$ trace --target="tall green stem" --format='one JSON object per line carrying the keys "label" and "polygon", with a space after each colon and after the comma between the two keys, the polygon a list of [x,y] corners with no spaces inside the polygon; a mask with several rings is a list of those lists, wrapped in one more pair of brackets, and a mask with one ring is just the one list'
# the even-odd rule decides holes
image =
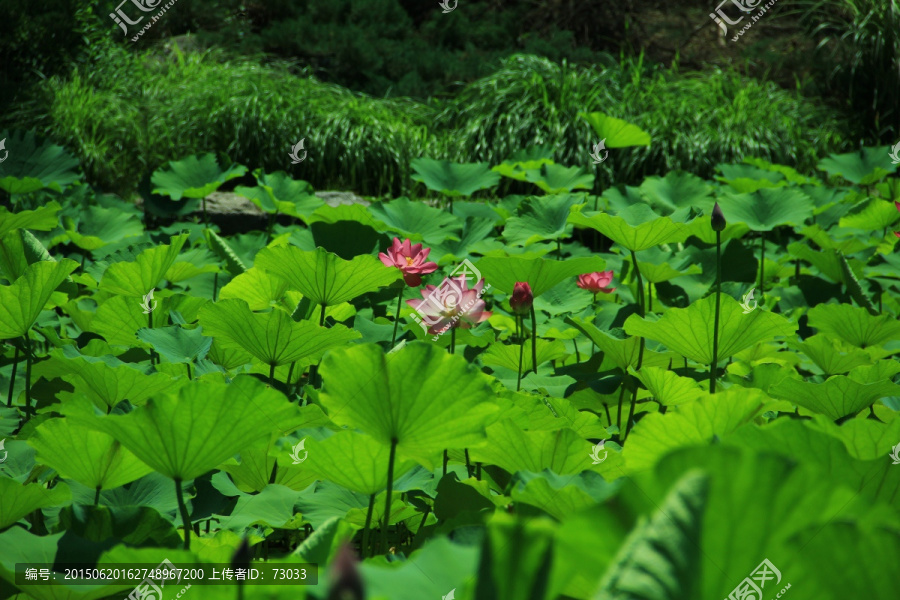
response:
{"label": "tall green stem", "polygon": [[12,407],[13,403],[13,396],[18,363],[19,357],[19,347],[14,344],[15,351],[11,377],[9,386],[8,397],[8,407]]}
{"label": "tall green stem", "polygon": [[391,512],[391,505],[393,485],[393,476],[396,453],[396,449],[398,441],[395,437],[391,441],[391,448],[390,450],[387,483],[387,492],[384,519],[384,524],[382,530],[382,548],[386,553],[388,550],[388,529]]}
{"label": "tall green stem", "polygon": [[94,500],[93,505],[98,507],[102,487],[98,485],[95,490]]}
{"label": "tall green stem", "polygon": [[402,301],[403,293],[405,288],[401,287],[398,296],[397,308],[390,347],[393,348],[395,343],[397,331],[400,315],[402,305]]}
{"label": "tall green stem", "polygon": [[30,346],[28,332],[23,337],[24,348],[26,359],[26,371],[25,394],[25,403],[26,409],[30,409],[31,395],[30,396],[31,376],[32,354]]}
{"label": "tall green stem", "polygon": [[274,387],[275,381],[274,377],[275,375],[275,370],[276,366],[275,363],[271,363],[273,364],[270,364],[269,377],[269,383],[271,387]]}
{"label": "tall green stem", "polygon": [[[765,250],[765,243],[766,241],[765,232],[761,232],[761,246],[760,269],[758,288],[760,291],[761,296],[764,291],[764,272]],[[719,245],[719,239],[717,234],[717,249]]]}
{"label": "tall green stem", "polygon": [[[644,290],[642,276],[638,264],[635,251],[631,250],[631,257],[634,266],[639,294],[638,302],[639,316],[644,317],[646,313],[646,299]],[[625,440],[630,430],[636,404],[638,387],[635,385],[629,410],[629,415],[625,425],[625,431],[622,439]],[[643,356],[645,345],[645,339],[641,336],[639,344],[639,352],[636,366],[636,370],[641,370]]]}
{"label": "tall green stem", "polygon": [[[151,329],[153,328],[152,309],[148,310],[148,328]],[[150,361],[151,365],[155,364],[155,352],[151,346],[150,353]]]}
{"label": "tall green stem", "polygon": [[533,372],[537,375],[537,370],[536,337],[536,312],[533,304],[530,310],[531,314],[532,328],[532,350]]}
{"label": "tall green stem", "polygon": [[521,386],[522,369],[523,365],[524,349],[524,338],[523,333],[524,325],[522,316],[516,316],[517,336],[520,347],[517,378],[517,391],[519,391]]}
{"label": "tall green stem", "polygon": [[375,501],[375,495],[373,492],[370,496],[363,534],[361,550],[360,554],[362,558],[373,555],[370,553],[369,542],[371,523]]}
{"label": "tall green stem", "polygon": [[176,497],[180,514],[181,514],[184,531],[184,550],[190,550],[190,536],[192,527],[190,519],[183,496],[182,481],[180,478],[175,478],[176,493]]}
{"label": "tall green stem", "polygon": [[712,364],[710,366],[710,394],[715,393],[716,383],[716,375],[718,359],[718,341],[720,310],[721,276],[721,245],[720,232],[716,230],[716,300],[714,320],[714,331]]}

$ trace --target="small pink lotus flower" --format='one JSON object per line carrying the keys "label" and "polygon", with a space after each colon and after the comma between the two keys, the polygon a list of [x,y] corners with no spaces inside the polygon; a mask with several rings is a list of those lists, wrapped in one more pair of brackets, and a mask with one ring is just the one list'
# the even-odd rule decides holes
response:
{"label": "small pink lotus flower", "polygon": [[608,271],[591,273],[578,276],[577,286],[581,288],[589,291],[596,295],[598,292],[611,293],[617,288],[612,288],[606,287],[613,281],[613,270]]}
{"label": "small pink lotus flower", "polygon": [[420,290],[423,298],[407,300],[407,304],[423,316],[422,322],[427,325],[429,334],[438,334],[452,328],[460,328],[467,329],[474,325],[487,320],[493,313],[485,310],[486,304],[481,298],[484,279],[479,280],[474,288],[468,289],[465,275],[458,278],[446,278],[440,286],[426,285],[425,289]]}
{"label": "small pink lotus flower", "polygon": [[401,243],[399,239],[395,237],[392,244],[387,253],[379,253],[378,257],[386,267],[396,267],[401,270],[405,283],[410,286],[419,286],[422,282],[421,275],[434,272],[439,266],[433,262],[426,262],[426,258],[430,252],[430,248],[423,248],[421,242],[412,246],[409,238]]}
{"label": "small pink lotus flower", "polygon": [[527,282],[518,282],[514,284],[514,289],[510,300],[510,304],[512,309],[515,314],[523,315],[528,313],[532,306],[534,298],[532,290]]}

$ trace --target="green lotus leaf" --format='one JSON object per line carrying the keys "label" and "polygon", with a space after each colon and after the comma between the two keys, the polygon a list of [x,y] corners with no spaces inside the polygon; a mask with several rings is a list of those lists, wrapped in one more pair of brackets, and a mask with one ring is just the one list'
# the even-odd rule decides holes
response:
{"label": "green lotus leaf", "polygon": [[315,304],[331,306],[352,300],[366,293],[374,291],[393,283],[402,277],[399,269],[387,267],[376,258],[369,255],[358,256],[348,261],[319,247],[315,252],[305,252],[293,246],[277,246],[266,248],[260,251],[256,258],[255,265],[287,281],[291,288],[299,290],[305,297]]}
{"label": "green lotus leaf", "polygon": [[178,255],[188,238],[188,233],[172,236],[168,245],[163,245],[145,250],[139,254],[133,262],[118,262],[111,265],[105,272],[100,282],[100,290],[128,297],[142,297],[146,295],[152,290],[159,287],[166,273],[175,261]]}
{"label": "green lotus leaf", "polygon": [[872,364],[873,360],[870,354],[860,349],[855,348],[839,339],[822,334],[816,334],[801,342],[789,340],[788,345],[802,352],[827,375],[843,374],[858,366]]}
{"label": "green lotus leaf", "polygon": [[839,283],[843,282],[843,275],[839,253],[832,250],[827,251],[815,250],[804,242],[795,242],[787,245],[787,249],[791,255],[810,263],[817,269],[820,274],[835,282]]}
{"label": "green lotus leaf", "polygon": [[[408,238],[415,242],[423,241],[427,244],[440,243],[457,238],[456,233],[463,223],[459,218],[445,211],[431,207],[421,202],[413,202],[406,198],[399,198],[388,202],[376,202],[368,207],[369,212],[384,223],[385,227],[378,228],[379,231],[387,230],[398,235],[402,238]],[[429,256],[432,261],[438,257]]]}
{"label": "green lotus leaf", "polygon": [[639,421],[629,435],[623,453],[627,472],[633,473],[649,469],[664,456],[677,448],[708,444],[747,423],[751,423],[756,416],[762,412],[764,404],[771,399],[757,389],[733,387],[727,390],[707,396],[696,402],[690,402],[669,410],[665,414],[657,413],[648,414]]}
{"label": "green lotus leaf", "polygon": [[881,381],[891,381],[900,371],[900,362],[888,359],[886,360],[877,360],[873,365],[864,365],[853,368],[848,374],[848,377],[856,382],[866,384]]}
{"label": "green lotus leaf", "polygon": [[775,188],[771,189],[761,189],[753,194],[725,195],[721,198],[719,203],[727,222],[744,222],[752,231],[769,231],[783,225],[799,226],[804,224],[805,220],[812,217],[815,206],[811,198],[799,190],[791,188]]}
{"label": "green lotus leaf", "polygon": [[411,166],[415,173],[411,176],[413,180],[424,183],[427,188],[451,197],[471,196],[475,191],[492,188],[498,184],[500,178],[497,173],[492,172],[488,163],[454,163],[449,161],[424,158],[419,158],[411,161]]}
{"label": "green lotus leaf", "polygon": [[270,484],[257,494],[240,496],[229,515],[218,515],[219,527],[236,531],[242,531],[253,525],[261,524],[276,528],[282,528],[294,519],[294,504],[298,496],[298,492],[282,485]]}
{"label": "green lotus leaf", "polygon": [[[316,475],[318,479],[328,480],[350,490],[368,495],[376,494],[385,490],[387,485],[387,475],[390,450],[388,446],[370,436],[345,429],[321,441],[309,440],[307,447],[310,455],[303,466]],[[395,481],[417,465],[411,460],[402,459],[397,461],[394,468],[394,477]]]}
{"label": "green lotus leaf", "polygon": [[334,350],[323,359],[320,372],[324,382],[324,390],[319,400],[334,423],[359,428],[387,445],[395,440],[399,452],[406,456],[471,446],[484,439],[484,430],[497,411],[487,376],[476,371],[460,356],[451,355],[434,345],[421,342],[413,342],[388,356],[374,343]]}
{"label": "green lotus leaf", "polygon": [[822,431],[840,440],[844,445],[848,453],[855,459],[863,461],[880,460],[889,455],[900,438],[900,419],[895,418],[887,423],[883,423],[870,419],[851,419],[846,421],[839,426],[833,420],[821,415],[816,415],[814,419],[808,426]]}
{"label": "green lotus leaf", "polygon": [[304,219],[326,203],[315,195],[312,186],[307,182],[293,179],[288,175],[281,171],[266,175],[258,168],[254,173],[259,185],[253,188],[241,186],[235,188],[234,193],[249,199],[264,212],[272,214],[280,213]]}
{"label": "green lotus leaf", "polygon": [[706,212],[712,209],[714,201],[711,195],[713,188],[702,179],[693,174],[677,171],[671,171],[663,177],[655,176],[647,177],[638,188],[641,194],[651,206],[662,214],[670,214],[679,208],[690,207]]}
{"label": "green lotus leaf", "polygon": [[619,148],[637,146],[649,146],[651,142],[651,136],[639,127],[622,120],[609,116],[601,112],[593,112],[591,113],[579,113],[591,126],[599,137],[605,139],[607,148]]}
{"label": "green lotus leaf", "polygon": [[858,348],[866,348],[872,346],[880,346],[887,342],[900,337],[900,323],[890,315],[871,316],[865,308],[854,307],[846,304],[818,304],[809,311],[809,326],[815,328],[820,333],[837,338]]}
{"label": "green lotus leaf", "polygon": [[610,334],[599,329],[593,324],[576,317],[566,318],[566,323],[570,324],[589,337],[598,348],[607,357],[620,369],[625,370],[630,366],[636,366],[640,347],[640,339],[636,337],[621,338]]}
{"label": "green lotus leaf", "polygon": [[827,172],[829,176],[840,176],[853,183],[860,185],[869,185],[882,179],[887,175],[894,172],[897,168],[889,156],[889,146],[875,148],[863,147],[860,151],[837,155],[830,153],[828,158],[822,159],[816,167],[821,170]]}
{"label": "green lotus leaf", "polygon": [[560,476],[548,470],[539,474],[519,473],[513,479],[520,482],[511,492],[511,497],[514,502],[521,502],[539,508],[560,522],[568,516],[607,500],[615,488],[606,482],[602,476],[592,471],[586,471],[576,476]]}
{"label": "green lotus leaf", "polygon": [[475,600],[542,600],[558,597],[554,590],[549,590],[555,527],[545,519],[527,519],[498,512],[490,519],[481,547],[481,556],[474,596]]}
{"label": "green lotus leaf", "polygon": [[[670,308],[656,322],[633,314],[625,321],[624,328],[629,335],[640,336],[662,343],[669,349],[703,365],[712,363],[714,316],[716,298],[713,294],[693,303],[685,309]],[[718,359],[723,360],[760,342],[771,340],[779,336],[789,336],[796,331],[797,325],[782,316],[760,309],[745,315],[740,303],[729,296],[721,295]]]}
{"label": "green lotus leaf", "polygon": [[148,507],[111,507],[103,505],[81,505],[74,503],[59,512],[59,527],[64,530],[87,540],[99,542],[108,539],[116,539],[125,544],[141,545],[145,544],[162,546],[178,544],[180,538],[171,521],[155,510]]}
{"label": "green lotus leaf", "polygon": [[180,200],[184,198],[205,198],[227,181],[245,174],[248,168],[240,165],[233,165],[224,171],[220,169],[214,154],[208,153],[198,158],[195,154],[178,161],[170,161],[166,168],[157,169],[153,174],[151,180],[154,186],[153,193],[165,195],[175,200]]}
{"label": "green lotus leaf", "polygon": [[[482,218],[470,216],[466,218],[462,231],[458,236],[458,240],[447,239],[441,243],[432,244],[428,259],[434,262],[441,263],[447,260],[460,261],[468,256],[470,251],[474,250],[475,245],[488,237],[493,231],[496,218]],[[456,203],[456,213],[461,213],[460,207],[461,203]]]}
{"label": "green lotus leaf", "polygon": [[0,207],[0,237],[4,236],[9,232],[18,229],[26,229],[44,231],[52,230],[59,225],[57,214],[61,208],[58,202],[53,201],[34,210],[24,210],[13,213],[4,207]]}
{"label": "green lotus leaf", "polygon": [[560,240],[568,237],[570,228],[567,223],[571,206],[585,202],[584,198],[576,194],[555,194],[550,196],[538,197],[530,197],[520,204],[518,208],[518,215],[507,220],[503,232],[503,236],[510,244],[528,246],[536,242],[548,240]]}
{"label": "green lotus leaf", "polygon": [[[562,281],[545,292],[535,299],[534,306],[536,310],[546,312],[553,316],[571,313],[579,313],[593,302],[593,295],[588,291],[577,287],[577,278],[569,278]],[[548,331],[543,329],[542,333],[547,337],[555,337]],[[571,335],[567,337],[561,339],[571,339],[577,336]]]}
{"label": "green lotus leaf", "polygon": [[659,216],[644,204],[635,204],[613,216],[607,213],[598,213],[588,216],[576,209],[569,215],[569,222],[579,226],[595,229],[628,250],[635,251],[645,250],[661,244],[681,242],[687,237],[687,229],[684,224],[674,222],[669,216]]}
{"label": "green lotus leaf", "polygon": [[156,352],[170,362],[175,363],[189,363],[204,359],[214,339],[203,335],[202,328],[188,329],[178,326],[171,326],[152,329],[144,328],[138,330],[136,334],[138,338],[153,347]]}
{"label": "green lotus leaf", "polygon": [[875,231],[890,227],[900,219],[900,213],[892,202],[886,202],[882,199],[874,198],[866,202],[864,202],[839,219],[839,227],[857,228],[868,231]]}
{"label": "green lotus leaf", "polygon": [[79,216],[77,223],[69,217],[64,220],[66,232],[69,238],[75,245],[84,250],[93,251],[126,238],[141,235],[144,230],[140,219],[135,215],[117,208],[106,208],[98,206],[89,206]]}
{"label": "green lotus leaf", "polygon": [[210,229],[206,229],[204,234],[210,247],[213,251],[221,260],[225,262],[228,272],[236,276],[246,271],[247,268],[242,261],[226,241]]}
{"label": "green lotus leaf", "polygon": [[531,256],[488,256],[479,260],[475,266],[487,283],[505,293],[511,294],[517,282],[528,282],[535,299],[567,278],[588,273],[602,271],[606,264],[603,259],[595,257],[586,257],[572,258],[564,261],[552,260]]}
{"label": "green lotus leaf", "polygon": [[14,480],[5,476],[0,478],[0,531],[15,523],[24,516],[44,507],[64,505],[71,497],[71,492],[66,484],[59,484],[50,489],[39,483],[21,484]]}
{"label": "green lotus leaf", "polygon": [[258,439],[268,437],[272,431],[280,430],[283,434],[305,424],[308,419],[297,406],[289,403],[283,395],[250,376],[238,375],[229,384],[196,379],[183,387],[176,393],[157,397],[126,415],[114,415],[90,421],[79,419],[85,425],[109,434],[154,470],[172,479],[192,480],[211,470]]}
{"label": "green lotus leaf", "polygon": [[23,275],[8,286],[0,286],[0,339],[10,339],[24,336],[32,326],[55,290],[78,266],[77,262],[67,259],[57,261],[40,261],[26,267]]}
{"label": "green lotus leaf", "polygon": [[26,229],[18,229],[7,233],[0,237],[0,275],[13,282],[24,274],[26,268],[30,265],[40,261],[54,262],[55,260],[40,241]]}
{"label": "green lotus leaf", "polygon": [[235,299],[241,299],[247,302],[251,310],[258,311],[269,309],[279,304],[284,297],[289,287],[288,283],[283,279],[271,276],[260,268],[254,267],[238,275],[222,288],[218,296],[220,300]]}
{"label": "green lotus leaf", "polygon": [[665,406],[673,406],[699,400],[706,392],[693,379],[679,376],[672,371],[657,367],[642,366],[639,372],[630,367],[629,371],[643,383],[653,398]]}
{"label": "green lotus leaf", "polygon": [[532,182],[548,194],[558,194],[571,192],[577,189],[592,189],[595,175],[587,173],[580,167],[566,167],[552,163],[542,165],[536,169],[530,169],[526,171],[526,180]]}
{"label": "green lotus leaf", "polygon": [[47,188],[60,192],[77,180],[79,176],[73,169],[78,167],[79,161],[63,148],[41,138],[30,132],[14,131],[10,132],[5,130],[0,135],[0,140],[6,140],[8,154],[0,165],[0,188],[11,194],[25,194]]}
{"label": "green lotus leaf", "polygon": [[[520,348],[519,344],[498,344],[494,343],[481,357],[485,365],[504,367],[514,372],[518,371]],[[567,354],[566,346],[559,340],[549,341],[537,339],[537,362],[539,366],[547,362],[561,358]],[[533,341],[529,338],[525,341],[525,345],[522,364],[522,373],[525,374],[533,369],[531,350]]]}
{"label": "green lotus leaf", "polygon": [[302,359],[318,360],[328,349],[343,345],[353,339],[361,337],[359,333],[338,324],[329,328],[323,327],[309,321],[295,322],[286,312],[276,309],[268,313],[253,313],[245,301],[233,299],[206,305],[200,312],[199,317],[203,329],[225,348],[239,348],[249,353],[262,362],[271,366],[284,365]]}
{"label": "green lotus leaf", "polygon": [[867,384],[857,382],[844,375],[829,377],[824,383],[810,383],[787,377],[768,391],[774,397],[781,398],[833,419],[839,419],[846,416],[855,414],[874,403],[878,399],[889,396],[900,396],[900,386],[887,381],[883,381]]}
{"label": "green lotus leaf", "polygon": [[648,521],[638,524],[625,544],[621,547],[614,563],[606,573],[593,600],[612,600],[625,597],[657,600],[700,597],[701,581],[696,575],[700,570],[701,550],[696,541],[701,537],[709,489],[709,475],[699,469],[683,475]]}
{"label": "green lotus leaf", "polygon": [[152,302],[157,304],[150,314],[145,313],[141,299],[133,297],[114,296],[99,306],[90,322],[90,330],[102,336],[109,344],[150,348],[148,344],[136,337],[137,330],[148,327],[150,318],[156,324],[169,323],[170,313],[174,311],[180,313],[186,322],[195,320],[200,308],[210,301],[205,299],[181,294],[169,295],[167,289],[164,294],[158,294]]}
{"label": "green lotus leaf", "polygon": [[771,163],[763,159],[754,157],[749,157],[744,159],[745,163],[763,170],[781,174],[788,182],[800,185],[804,185],[821,186],[821,182],[817,179],[808,177],[802,175],[793,168],[785,165]]}
{"label": "green lotus leaf", "polygon": [[548,468],[558,475],[575,474],[588,469],[592,466],[591,451],[591,444],[567,428],[549,431],[525,431],[507,417],[487,428],[487,444],[469,449],[471,460],[499,466],[512,474],[521,471],[538,473]]}
{"label": "green lotus leaf", "polygon": [[879,311],[874,305],[869,297],[863,289],[857,277],[846,258],[838,250],[832,250],[837,256],[841,270],[842,279],[845,286],[852,299],[859,305],[864,307],[872,316],[879,316]]}
{"label": "green lotus leaf", "polygon": [[37,461],[54,469],[64,478],[72,479],[89,488],[96,489],[112,489],[129,483],[153,471],[111,436],[91,429],[66,418],[45,421],[37,427],[34,434],[29,440],[29,444],[35,448]]}

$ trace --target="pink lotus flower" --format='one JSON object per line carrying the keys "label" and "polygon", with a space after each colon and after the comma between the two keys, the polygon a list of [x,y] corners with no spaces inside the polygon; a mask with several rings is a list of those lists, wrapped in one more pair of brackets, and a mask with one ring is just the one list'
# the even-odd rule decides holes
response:
{"label": "pink lotus flower", "polygon": [[422,282],[421,275],[434,272],[439,266],[433,262],[426,262],[426,258],[430,252],[430,248],[423,248],[421,243],[412,245],[410,239],[406,239],[401,243],[399,239],[395,237],[392,244],[387,253],[379,253],[378,257],[386,267],[396,267],[401,270],[405,283],[410,286],[419,286]]}
{"label": "pink lotus flower", "polygon": [[446,278],[439,287],[430,285],[421,290],[422,300],[416,299],[406,300],[407,304],[419,313],[422,317],[421,323],[428,326],[428,334],[439,334],[451,328],[461,328],[466,329],[489,318],[493,313],[485,310],[486,304],[481,298],[484,279],[479,280],[474,288],[468,289],[465,275],[458,278]]}
{"label": "pink lotus flower", "polygon": [[616,288],[610,288],[606,287],[613,281],[613,270],[608,271],[591,273],[578,276],[577,284],[580,288],[585,289],[595,294],[599,292],[608,293],[612,293]]}
{"label": "pink lotus flower", "polygon": [[515,282],[513,293],[510,299],[510,304],[514,313],[522,315],[528,313],[532,306],[534,298],[532,290],[527,282]]}

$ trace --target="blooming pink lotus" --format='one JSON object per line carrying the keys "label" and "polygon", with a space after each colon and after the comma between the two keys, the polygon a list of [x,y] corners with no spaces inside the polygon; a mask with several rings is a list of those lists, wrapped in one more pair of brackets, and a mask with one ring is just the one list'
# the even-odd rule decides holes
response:
{"label": "blooming pink lotus", "polygon": [[413,287],[421,285],[422,281],[421,275],[434,272],[439,266],[433,262],[426,262],[426,258],[430,252],[430,248],[423,248],[421,242],[412,246],[409,238],[401,243],[399,239],[395,237],[392,244],[387,253],[379,253],[379,258],[385,266],[396,267],[401,270],[405,283]]}
{"label": "blooming pink lotus", "polygon": [[407,304],[422,316],[422,324],[427,325],[429,334],[438,334],[453,328],[467,329],[489,318],[493,313],[485,310],[486,304],[481,298],[484,279],[479,280],[474,288],[468,289],[465,275],[458,278],[446,278],[440,286],[428,285],[421,290],[422,300],[416,299],[406,300]]}
{"label": "blooming pink lotus", "polygon": [[613,281],[613,270],[608,271],[591,273],[578,276],[577,285],[581,288],[589,291],[596,295],[598,292],[611,293],[617,288],[613,288],[606,287]]}

